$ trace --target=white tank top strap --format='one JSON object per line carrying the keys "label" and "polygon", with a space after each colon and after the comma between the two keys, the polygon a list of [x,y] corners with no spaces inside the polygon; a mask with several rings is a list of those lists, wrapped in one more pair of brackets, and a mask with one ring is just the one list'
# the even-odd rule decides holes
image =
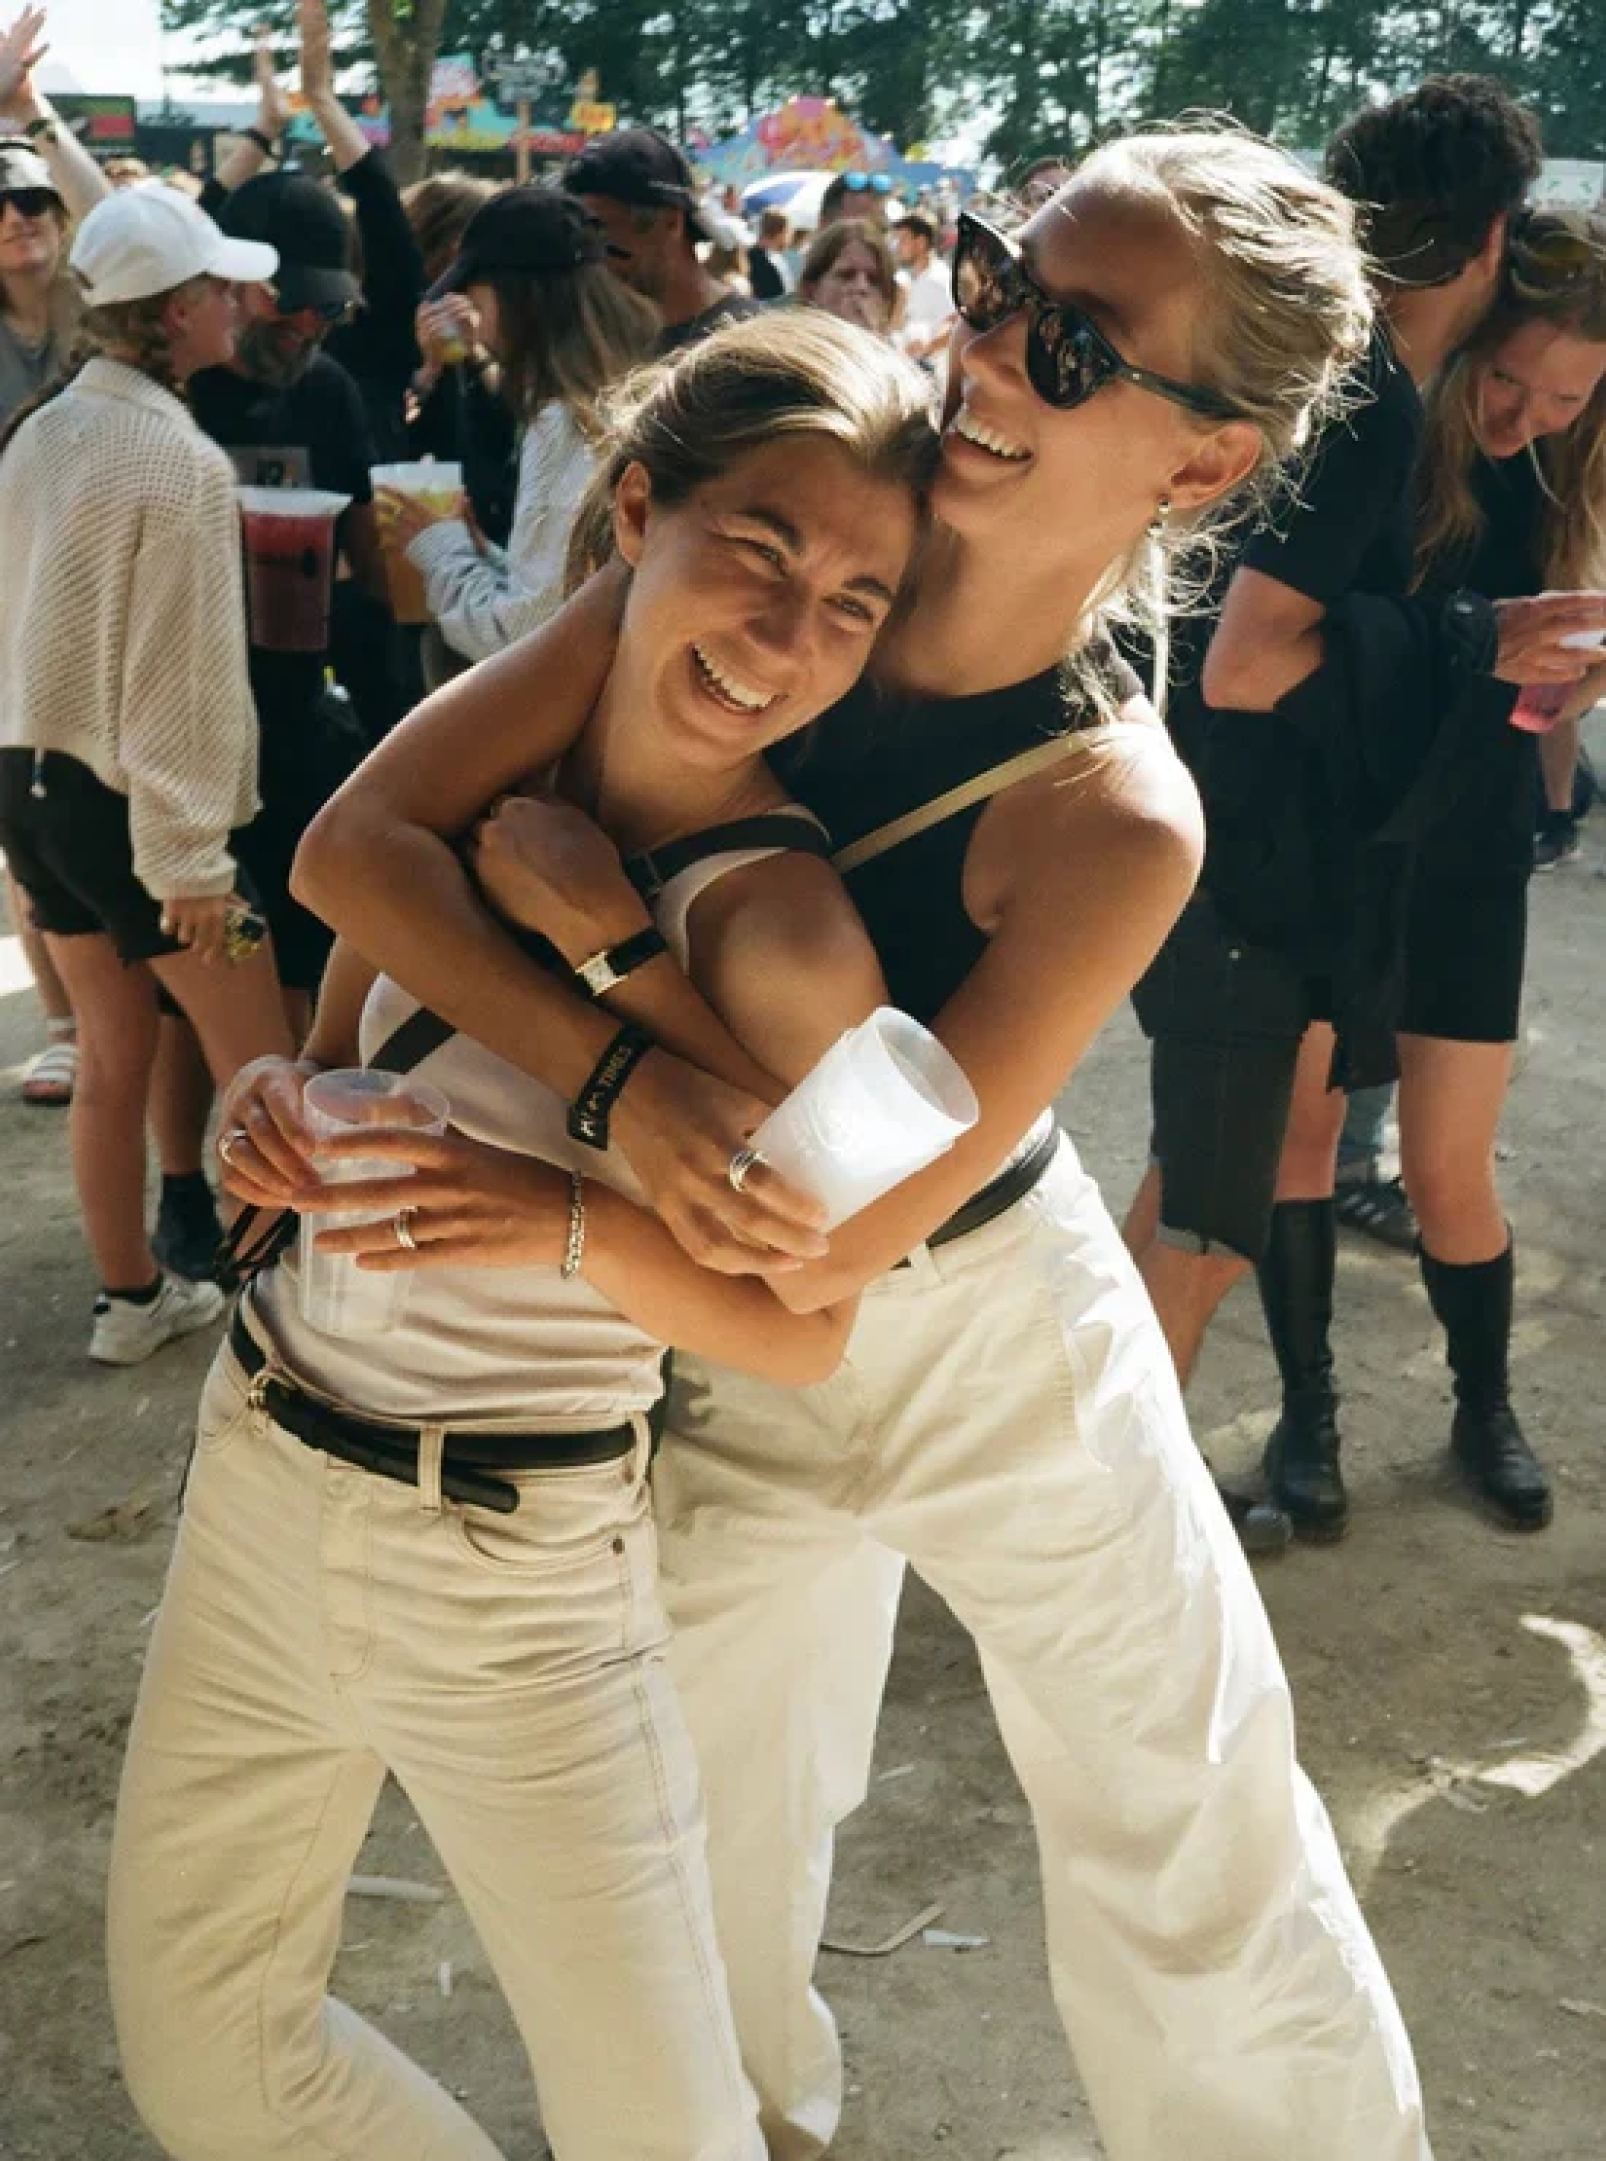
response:
{"label": "white tank top strap", "polygon": [[[722,829],[717,828],[684,844],[688,852],[705,838],[714,845],[710,853],[698,853],[681,868],[673,868],[674,857],[669,850],[660,851],[668,874],[652,895],[649,903],[658,929],[683,968],[689,964],[688,919],[696,900],[723,876],[797,847],[828,857],[829,839],[821,822],[801,805],[788,805],[766,814],[761,820],[743,821],[728,828],[734,846],[717,847]],[[748,833],[755,837],[762,826],[766,836],[760,844],[740,845]],[[634,875],[638,857],[625,867]]]}

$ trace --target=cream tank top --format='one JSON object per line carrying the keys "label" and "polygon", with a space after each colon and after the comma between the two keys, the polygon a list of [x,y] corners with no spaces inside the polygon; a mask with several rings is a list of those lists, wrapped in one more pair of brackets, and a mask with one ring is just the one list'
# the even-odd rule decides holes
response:
{"label": "cream tank top", "polygon": [[[293,1380],[351,1413],[407,1423],[557,1431],[607,1427],[651,1408],[661,1393],[663,1346],[621,1315],[581,1277],[565,1283],[557,1265],[518,1269],[429,1266],[417,1269],[401,1326],[379,1337],[340,1339],[310,1328],[299,1315],[295,1249],[254,1284],[246,1314],[252,1331]],[[602,1153],[571,1141],[566,1130],[567,1104],[557,1093],[466,1036],[457,1033],[417,1069],[450,1100],[452,1125],[471,1138],[584,1173],[635,1199],[641,1192],[623,1156],[613,1147]],[[732,850],[705,858],[673,876],[649,903],[654,920],[680,966],[689,967],[688,923],[693,903],[719,878],[784,850],[771,846]],[[388,977],[378,978],[360,1020],[360,1047],[367,1061],[418,1008],[418,1003]],[[798,822],[816,823],[807,812],[796,810]]]}

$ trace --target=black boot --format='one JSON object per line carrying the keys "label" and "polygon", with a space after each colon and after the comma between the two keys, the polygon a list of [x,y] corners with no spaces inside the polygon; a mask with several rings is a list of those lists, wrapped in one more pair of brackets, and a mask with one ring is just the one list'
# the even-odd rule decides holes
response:
{"label": "black boot", "polygon": [[1432,1307],[1447,1336],[1447,1360],[1454,1376],[1457,1405],[1449,1448],[1462,1475],[1502,1525],[1517,1530],[1537,1530],[1552,1521],[1553,1503],[1549,1484],[1510,1406],[1508,1358],[1513,1309],[1514,1253],[1510,1246],[1493,1261],[1467,1265],[1446,1265],[1420,1249],[1419,1262]]}
{"label": "black boot", "polygon": [[1317,1543],[1338,1540],[1347,1529],[1348,1501],[1339,1464],[1340,1440],[1330,1341],[1336,1254],[1336,1220],[1333,1200],[1281,1202],[1274,1207],[1268,1248],[1257,1272],[1262,1302],[1283,1388],[1282,1415],[1267,1444],[1264,1466],[1272,1498],[1291,1520],[1297,1536]]}

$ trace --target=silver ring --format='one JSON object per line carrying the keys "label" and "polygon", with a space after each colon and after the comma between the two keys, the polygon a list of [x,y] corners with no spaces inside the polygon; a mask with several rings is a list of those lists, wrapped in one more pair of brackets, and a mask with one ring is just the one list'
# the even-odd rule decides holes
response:
{"label": "silver ring", "polygon": [[738,1193],[744,1192],[753,1169],[765,1160],[757,1148],[747,1144],[736,1150],[730,1161],[727,1173],[729,1184]]}
{"label": "silver ring", "polygon": [[218,1153],[223,1162],[231,1167],[238,1167],[235,1162],[233,1151],[240,1143],[249,1139],[249,1134],[245,1128],[237,1127],[220,1134],[217,1145]]}
{"label": "silver ring", "polygon": [[397,1212],[393,1227],[398,1245],[409,1252],[416,1253],[419,1249],[412,1225],[419,1212],[415,1206],[407,1206]]}

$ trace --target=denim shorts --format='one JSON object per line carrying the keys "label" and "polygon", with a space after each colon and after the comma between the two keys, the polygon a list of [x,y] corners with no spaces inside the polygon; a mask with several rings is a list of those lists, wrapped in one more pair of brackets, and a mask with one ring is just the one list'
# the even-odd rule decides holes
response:
{"label": "denim shorts", "polygon": [[1151,1045],[1152,1159],[1160,1172],[1160,1236],[1163,1242],[1200,1253],[1224,1250],[1253,1263],[1265,1250],[1301,1040],[1317,1008],[1312,986],[1286,957],[1232,935],[1223,927],[1206,893],[1193,898],[1157,958],[1133,992],[1134,1010]]}

